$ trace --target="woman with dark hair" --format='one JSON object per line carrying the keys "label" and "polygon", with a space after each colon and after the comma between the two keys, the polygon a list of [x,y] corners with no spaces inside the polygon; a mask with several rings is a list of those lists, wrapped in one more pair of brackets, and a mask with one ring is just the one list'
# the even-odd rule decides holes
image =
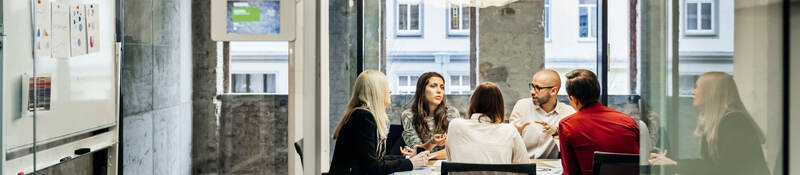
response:
{"label": "woman with dark hair", "polygon": [[504,105],[502,93],[495,83],[483,83],[476,88],[471,98],[468,112],[470,119],[456,119],[451,122],[448,134],[448,139],[446,144],[447,160],[452,162],[467,163],[492,164],[506,164],[529,163],[529,158],[525,144],[515,127],[510,124],[504,123]]}
{"label": "woman with dark hair", "polygon": [[417,82],[416,91],[408,108],[402,112],[402,124],[404,129],[402,136],[406,144],[410,146],[403,149],[402,152],[406,155],[413,155],[418,148],[433,152],[434,158],[442,159],[445,158],[443,150],[446,138],[446,134],[449,122],[454,119],[459,117],[459,114],[455,107],[446,106],[446,100],[444,95],[445,82],[442,76],[435,72],[428,72],[421,75]]}

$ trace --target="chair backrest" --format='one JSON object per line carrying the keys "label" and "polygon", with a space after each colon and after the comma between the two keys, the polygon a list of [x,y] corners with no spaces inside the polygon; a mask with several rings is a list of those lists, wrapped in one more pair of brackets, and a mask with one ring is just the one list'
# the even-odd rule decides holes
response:
{"label": "chair backrest", "polygon": [[301,166],[303,165],[303,153],[302,149],[303,143],[303,139],[301,138],[300,140],[294,143],[294,146],[296,151],[300,158]]}
{"label": "chair backrest", "polygon": [[529,164],[482,164],[460,163],[446,162],[442,162],[441,174],[446,175],[451,172],[463,172],[482,171],[499,172],[522,173],[532,175],[536,175],[536,164],[533,163]]}
{"label": "chair backrest", "polygon": [[395,146],[397,140],[401,139],[402,135],[402,133],[404,130],[402,126],[403,125],[393,124],[389,126],[389,132],[387,135],[387,147],[390,147]]}
{"label": "chair backrest", "polygon": [[639,154],[612,153],[595,151],[594,156],[593,175],[639,175]]}

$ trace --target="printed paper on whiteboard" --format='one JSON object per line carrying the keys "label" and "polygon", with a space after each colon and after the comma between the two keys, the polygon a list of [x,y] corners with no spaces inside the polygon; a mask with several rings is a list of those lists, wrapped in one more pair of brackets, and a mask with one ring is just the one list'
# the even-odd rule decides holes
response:
{"label": "printed paper on whiteboard", "polygon": [[87,4],[83,6],[86,7],[86,30],[87,32],[86,45],[88,48],[88,53],[94,53],[99,51],[98,41],[100,41],[99,36],[100,32],[99,31],[99,11],[98,4]]}
{"label": "printed paper on whiteboard", "polygon": [[82,5],[70,5],[70,14],[71,18],[69,22],[70,26],[70,31],[71,35],[70,40],[70,46],[71,56],[76,56],[85,55],[87,51],[86,32],[86,24],[85,7]]}
{"label": "printed paper on whiteboard", "polygon": [[51,44],[52,53],[53,57],[65,58],[70,56],[70,33],[69,26],[71,17],[70,13],[70,9],[67,4],[53,2],[51,7],[52,11],[51,26],[52,33],[51,40],[52,46]]}
{"label": "printed paper on whiteboard", "polygon": [[35,44],[34,48],[38,56],[50,56],[51,54],[51,9],[51,5],[49,0],[36,0],[35,6],[36,10],[35,16],[36,22],[36,27],[34,32]]}

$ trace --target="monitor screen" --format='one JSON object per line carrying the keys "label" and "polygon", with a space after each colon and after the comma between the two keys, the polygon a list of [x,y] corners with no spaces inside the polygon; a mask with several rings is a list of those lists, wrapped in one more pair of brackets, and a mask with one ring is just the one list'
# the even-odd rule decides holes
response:
{"label": "monitor screen", "polygon": [[227,17],[226,19],[227,23],[226,28],[228,34],[279,34],[281,31],[281,8],[279,0],[262,0],[258,1],[227,1]]}

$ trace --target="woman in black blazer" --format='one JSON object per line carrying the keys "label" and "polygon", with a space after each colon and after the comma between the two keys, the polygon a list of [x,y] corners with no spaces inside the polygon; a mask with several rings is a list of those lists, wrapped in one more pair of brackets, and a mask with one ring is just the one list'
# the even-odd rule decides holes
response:
{"label": "woman in black blazer", "polygon": [[387,174],[399,171],[409,171],[414,167],[425,166],[430,154],[426,152],[410,156],[408,160],[404,156],[387,155],[386,138],[388,131],[388,119],[384,108],[391,103],[390,98],[391,92],[388,87],[388,82],[382,73],[375,71],[366,71],[357,78],[353,95],[345,113],[334,134],[336,142],[329,174]]}

